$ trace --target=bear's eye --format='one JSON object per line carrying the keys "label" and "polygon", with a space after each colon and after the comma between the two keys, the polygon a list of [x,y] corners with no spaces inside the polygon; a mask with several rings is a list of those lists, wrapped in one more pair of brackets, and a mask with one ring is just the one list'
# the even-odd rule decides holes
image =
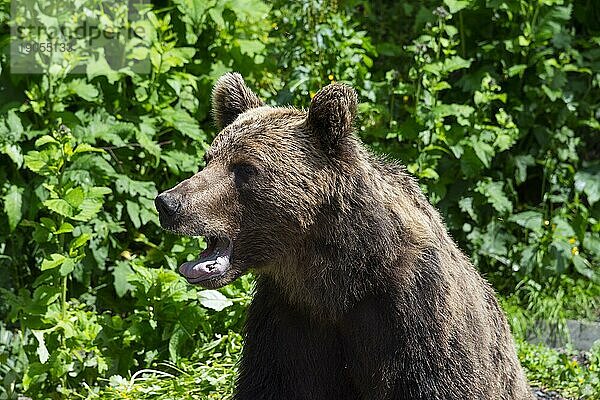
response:
{"label": "bear's eye", "polygon": [[235,180],[237,184],[247,183],[249,179],[257,173],[257,169],[254,165],[247,163],[237,163],[232,166],[232,170],[234,174]]}

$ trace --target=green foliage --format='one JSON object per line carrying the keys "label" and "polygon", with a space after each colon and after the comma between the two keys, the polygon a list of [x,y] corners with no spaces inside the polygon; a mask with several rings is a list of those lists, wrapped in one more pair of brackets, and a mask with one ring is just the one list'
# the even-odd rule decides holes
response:
{"label": "green foliage", "polygon": [[447,1],[442,5],[403,5],[401,12],[415,20],[415,29],[421,33],[400,51],[398,43],[408,42],[403,31],[393,34],[394,26],[385,25],[386,17],[365,12],[365,17],[377,20],[377,34],[386,41],[380,44],[384,66],[400,59],[404,68],[379,71],[387,83],[384,103],[364,105],[366,139],[382,152],[392,153],[405,161],[410,171],[419,177],[431,200],[441,209],[454,236],[467,248],[478,267],[488,274],[499,290],[509,294],[522,279],[531,279],[543,285],[562,275],[581,276],[598,283],[600,276],[595,266],[600,260],[598,250],[599,224],[597,183],[600,179],[598,155],[600,83],[598,72],[599,52],[591,43],[600,40],[582,6],[569,2],[511,2]]}
{"label": "green foliage", "polygon": [[[4,93],[0,107],[0,319],[0,399],[25,394],[33,398],[60,398],[79,395],[92,398],[221,397],[231,393],[244,311],[252,288],[249,276],[219,291],[200,291],[184,283],[175,272],[179,264],[196,256],[203,242],[167,234],[160,230],[153,204],[156,194],[196,172],[215,131],[210,119],[209,96],[214,81],[225,71],[238,70],[269,104],[293,104],[306,107],[317,89],[332,81],[349,82],[360,92],[358,134],[375,150],[400,159],[419,179],[428,196],[441,210],[454,237],[507,300],[515,325],[525,332],[529,319],[596,318],[600,288],[600,161],[600,89],[599,14],[591,5],[570,0],[450,1],[358,1],[175,0],[151,4],[140,11],[145,35],[120,43],[149,64],[150,74],[139,73],[130,65],[116,69],[102,50],[35,58],[40,75],[10,74],[7,29],[0,30],[0,85]],[[123,14],[82,1],[74,3],[72,14],[60,16],[60,24],[75,24],[85,14],[107,24],[124,25]],[[556,364],[552,355],[535,360],[523,359],[537,379],[557,388],[568,387],[542,373],[541,363]],[[588,387],[596,388],[590,369],[569,376],[568,383],[582,376]],[[1,26],[19,23],[9,18],[9,1],[0,5]],[[40,9],[50,6],[50,0],[39,0]]]}
{"label": "green foliage", "polygon": [[536,322],[551,322],[557,324],[557,338],[568,339],[568,333],[566,323],[567,319],[578,319],[597,320],[600,307],[600,286],[584,278],[575,278],[565,275],[559,277],[550,277],[547,283],[548,287],[553,289],[552,294],[544,289],[541,284],[531,279],[525,279],[518,284],[513,293],[506,298],[501,298],[503,307],[509,316],[513,333],[517,336],[523,338],[532,333],[538,335],[533,328]]}
{"label": "green foliage", "polygon": [[599,370],[600,360],[600,348],[596,347],[589,352],[578,352],[571,350],[557,350],[545,348],[541,345],[533,345],[526,342],[518,342],[518,351],[520,360],[532,385],[545,388],[551,388],[567,398],[596,400],[600,398],[600,374]]}
{"label": "green foliage", "polygon": [[232,394],[237,370],[236,366],[242,345],[242,338],[239,334],[231,332],[205,344],[194,353],[191,360],[185,360],[179,365],[160,363],[156,369],[150,369],[140,370],[129,379],[125,379],[118,375],[111,376],[105,389],[98,393],[94,392],[86,393],[89,399],[99,398],[108,400],[128,398],[143,399],[171,399],[175,398],[196,399],[220,399],[229,398]]}
{"label": "green foliage", "polygon": [[372,58],[376,52],[364,30],[359,30],[359,25],[352,22],[349,15],[338,10],[337,4],[323,0],[302,2],[279,2],[279,7],[274,7],[273,18],[274,23],[269,50],[278,61],[276,78],[279,83],[276,101],[281,104],[293,103],[298,106],[307,107],[311,99],[321,87],[337,80],[351,82],[364,97],[374,100],[369,71],[373,64]]}
{"label": "green foliage", "polygon": [[[225,398],[232,393],[231,383],[234,378],[235,368],[230,364],[232,359],[228,350],[218,350],[224,354],[221,362],[205,360],[199,361],[186,361],[182,368],[176,369],[169,365],[163,365],[160,370],[145,370],[146,377],[129,380],[113,377],[109,385],[98,397],[91,395],[87,398],[118,399],[133,397],[143,399],[156,399],[183,398],[195,399],[214,398]],[[600,400],[600,374],[598,369],[600,364],[600,351],[597,347],[588,352],[578,352],[571,350],[556,350],[547,348],[541,345],[534,345],[518,340],[517,345],[518,355],[532,386],[548,391],[556,392],[567,398],[593,400]],[[220,348],[227,340],[232,340],[235,345],[239,345],[239,338],[225,337],[218,341]],[[175,372],[176,376],[165,371]],[[214,346],[213,342],[207,346]]]}
{"label": "green foliage", "polygon": [[[160,229],[153,203],[155,195],[198,170],[212,129],[207,98],[213,83],[225,70],[234,69],[259,80],[263,72],[261,53],[271,26],[264,18],[270,7],[261,1],[236,0],[225,3],[175,2],[168,9],[147,8],[141,23],[145,28],[151,72],[147,76],[127,67],[115,70],[102,53],[78,54],[78,64],[40,57],[36,59],[41,75],[2,74],[0,84],[12,97],[4,99],[0,121],[0,265],[4,272],[0,278],[0,317],[7,322],[1,336],[0,356],[11,361],[2,365],[2,397],[23,393],[34,398],[64,398],[83,391],[93,392],[110,376],[126,376],[166,359],[175,366],[221,336],[239,333],[252,279],[246,278],[220,292],[199,291],[183,282],[174,270],[179,263],[198,254],[203,242],[166,235]],[[94,9],[91,14],[116,24],[120,14]],[[88,2],[76,3],[74,15],[84,15]],[[8,59],[4,53],[1,70],[8,71]],[[7,22],[9,2],[0,17]],[[8,45],[8,33],[2,32],[3,46]],[[85,66],[84,76],[70,74]],[[39,1],[40,10],[47,6],[48,1]]]}

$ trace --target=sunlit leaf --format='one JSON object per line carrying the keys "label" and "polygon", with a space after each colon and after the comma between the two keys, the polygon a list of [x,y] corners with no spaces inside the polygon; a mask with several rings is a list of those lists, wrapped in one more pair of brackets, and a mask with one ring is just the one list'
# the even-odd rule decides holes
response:
{"label": "sunlit leaf", "polygon": [[9,228],[11,232],[15,229],[22,217],[22,205],[23,201],[22,198],[24,189],[11,184],[2,199],[4,204],[4,211],[7,215],[9,224]]}
{"label": "sunlit leaf", "polygon": [[233,302],[221,293],[215,290],[203,290],[198,293],[198,297],[201,305],[205,307],[216,311],[220,311],[227,307],[233,305]]}

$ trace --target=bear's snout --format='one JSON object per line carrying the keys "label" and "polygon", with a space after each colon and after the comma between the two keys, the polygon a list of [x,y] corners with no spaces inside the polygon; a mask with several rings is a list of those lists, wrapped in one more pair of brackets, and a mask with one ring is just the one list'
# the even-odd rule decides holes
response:
{"label": "bear's snout", "polygon": [[155,202],[155,206],[160,216],[172,217],[180,210],[181,206],[181,201],[178,195],[174,193],[164,192],[156,197]]}

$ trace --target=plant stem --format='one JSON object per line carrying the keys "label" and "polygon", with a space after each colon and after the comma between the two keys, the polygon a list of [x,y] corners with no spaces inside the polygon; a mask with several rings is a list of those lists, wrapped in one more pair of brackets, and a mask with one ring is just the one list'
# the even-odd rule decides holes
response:
{"label": "plant stem", "polygon": [[463,20],[463,15],[462,11],[463,10],[459,11],[459,20],[460,34],[461,50],[461,54],[464,59],[466,56],[466,49],[465,40],[466,42],[465,36]]}
{"label": "plant stem", "polygon": [[[66,319],[67,307],[67,276],[62,277],[62,284],[61,305],[61,316],[63,320]],[[65,335],[61,336],[61,340],[64,346],[64,336]]]}

